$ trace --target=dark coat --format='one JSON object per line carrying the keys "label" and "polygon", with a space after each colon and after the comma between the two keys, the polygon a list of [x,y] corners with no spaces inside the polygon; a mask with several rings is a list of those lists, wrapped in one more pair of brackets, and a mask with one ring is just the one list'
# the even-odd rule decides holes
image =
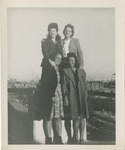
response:
{"label": "dark coat", "polygon": [[42,76],[40,84],[40,88],[39,92],[40,98],[38,105],[38,110],[40,117],[40,119],[45,119],[49,120],[50,118],[50,116],[52,108],[52,97],[56,96],[55,95],[55,91],[57,86],[57,75],[55,69],[51,67],[52,68],[48,70],[44,70],[43,68]]}
{"label": "dark coat", "polygon": [[56,96],[55,95],[55,90],[57,86],[57,75],[55,69],[51,67],[52,68],[48,70],[44,70],[42,73],[42,77],[39,83],[39,85],[38,85],[33,93],[32,98],[31,96],[32,106],[32,116],[34,120],[39,120],[44,119],[49,120],[50,118],[50,116],[52,108],[52,97]]}
{"label": "dark coat", "polygon": [[43,58],[41,65],[41,67],[45,67],[46,69],[50,67],[50,63],[49,63],[48,59],[51,59],[53,62],[56,55],[58,52],[62,53],[62,49],[61,44],[60,42],[57,42],[57,44],[53,44],[55,43],[50,39],[44,39],[43,41],[42,39],[41,46],[42,50]]}
{"label": "dark coat", "polygon": [[61,43],[54,44],[54,42],[50,39],[44,39],[42,42],[42,47],[43,59],[41,64],[42,70],[41,80],[40,85],[39,96],[40,94],[40,99],[38,103],[38,114],[40,119],[45,119],[49,120],[52,108],[52,97],[56,96],[55,95],[55,91],[57,86],[57,75],[55,70],[50,64],[48,59],[52,59],[50,60],[54,61],[55,57],[58,52],[61,52]]}
{"label": "dark coat", "polygon": [[66,113],[72,118],[74,117],[78,117],[78,111],[79,111],[77,106],[78,98],[79,97],[80,107],[81,113],[84,119],[85,118],[89,118],[88,106],[87,101],[87,90],[86,75],[85,71],[82,69],[78,69],[78,87],[79,91],[78,92],[79,96],[78,97],[77,94],[76,86],[74,76],[72,71],[71,68],[66,68],[65,70],[64,68],[64,73],[63,90],[63,94],[65,98],[65,94],[68,98],[69,104],[67,111],[68,110]]}

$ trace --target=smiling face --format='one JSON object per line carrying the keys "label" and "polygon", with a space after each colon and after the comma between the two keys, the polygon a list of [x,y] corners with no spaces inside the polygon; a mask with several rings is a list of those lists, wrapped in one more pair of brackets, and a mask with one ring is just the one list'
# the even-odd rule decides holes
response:
{"label": "smiling face", "polygon": [[69,57],[68,62],[69,60],[69,64],[71,68],[75,67],[75,64],[76,62],[74,57]]}
{"label": "smiling face", "polygon": [[55,28],[51,28],[50,30],[49,28],[49,34],[51,38],[55,38],[57,34],[57,30]]}
{"label": "smiling face", "polygon": [[64,35],[65,33],[65,38],[71,38],[72,34],[72,29],[69,27],[68,26],[65,30]]}
{"label": "smiling face", "polygon": [[55,58],[55,64],[58,65],[61,63],[62,59],[62,55],[61,54],[57,54]]}

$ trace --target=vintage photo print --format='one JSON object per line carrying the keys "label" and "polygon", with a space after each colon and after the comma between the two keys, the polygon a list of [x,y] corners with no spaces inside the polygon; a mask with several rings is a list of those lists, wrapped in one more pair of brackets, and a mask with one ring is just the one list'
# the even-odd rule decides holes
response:
{"label": "vintage photo print", "polygon": [[[20,146],[28,146],[33,149],[38,148],[45,148],[49,149],[51,146],[63,148],[64,147],[82,148],[92,149],[97,146],[103,149],[108,148],[115,149],[119,143],[119,149],[123,149],[123,139],[124,121],[122,112],[124,107],[123,102],[123,91],[121,91],[121,101],[120,96],[119,88],[123,87],[123,82],[120,81],[125,77],[119,74],[123,72],[118,67],[121,60],[121,67],[123,67],[123,60],[119,58],[122,56],[122,47],[118,49],[119,41],[117,27],[118,14],[119,10],[114,7],[28,7],[8,7],[6,11],[3,9],[6,15],[6,21],[3,23],[7,23],[4,27],[6,36],[2,38],[7,40],[3,44],[4,54],[2,60],[5,64],[1,67],[7,67],[2,85],[5,85],[6,89],[2,91],[5,95],[5,101],[2,99],[6,121],[4,121],[6,129],[3,136],[8,146],[13,146],[14,149]],[[119,35],[123,32],[119,31]],[[120,23],[122,23],[122,18]]]}

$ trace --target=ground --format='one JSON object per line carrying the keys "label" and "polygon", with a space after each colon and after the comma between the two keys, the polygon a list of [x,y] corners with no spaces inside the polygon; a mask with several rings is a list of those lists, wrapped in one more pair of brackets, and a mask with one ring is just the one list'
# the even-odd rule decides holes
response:
{"label": "ground", "polygon": [[[29,116],[28,109],[29,108],[25,106],[18,101],[12,100],[12,99],[8,101],[8,144],[44,144],[44,134],[42,128],[42,121],[32,121],[32,120]],[[93,144],[91,145],[100,144],[115,144],[115,140],[114,137],[115,137],[112,133],[106,132],[108,130],[102,126],[101,128],[100,124],[105,124],[104,120],[102,123],[102,120],[98,117],[96,117],[97,115],[96,113],[95,116],[92,117],[90,123],[87,123],[88,139],[89,140],[84,143],[88,145]],[[67,138],[66,133],[63,124],[62,139],[65,144],[67,140]],[[94,123],[99,125],[98,129],[98,130],[93,126],[93,122]],[[112,124],[114,128],[114,126],[112,122],[109,122],[108,129]],[[100,122],[97,123],[97,120],[101,120]]]}

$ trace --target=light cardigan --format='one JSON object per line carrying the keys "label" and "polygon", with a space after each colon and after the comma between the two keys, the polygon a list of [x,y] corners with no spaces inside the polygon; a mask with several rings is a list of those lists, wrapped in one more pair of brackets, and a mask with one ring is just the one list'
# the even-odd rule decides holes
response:
{"label": "light cardigan", "polygon": [[[78,57],[80,62],[80,66],[82,66],[83,68],[84,64],[83,55],[82,50],[80,46],[79,40],[75,38],[71,38],[70,40],[69,47],[69,52],[71,52],[75,53]],[[63,39],[61,40],[62,50],[64,47],[65,39]]]}

